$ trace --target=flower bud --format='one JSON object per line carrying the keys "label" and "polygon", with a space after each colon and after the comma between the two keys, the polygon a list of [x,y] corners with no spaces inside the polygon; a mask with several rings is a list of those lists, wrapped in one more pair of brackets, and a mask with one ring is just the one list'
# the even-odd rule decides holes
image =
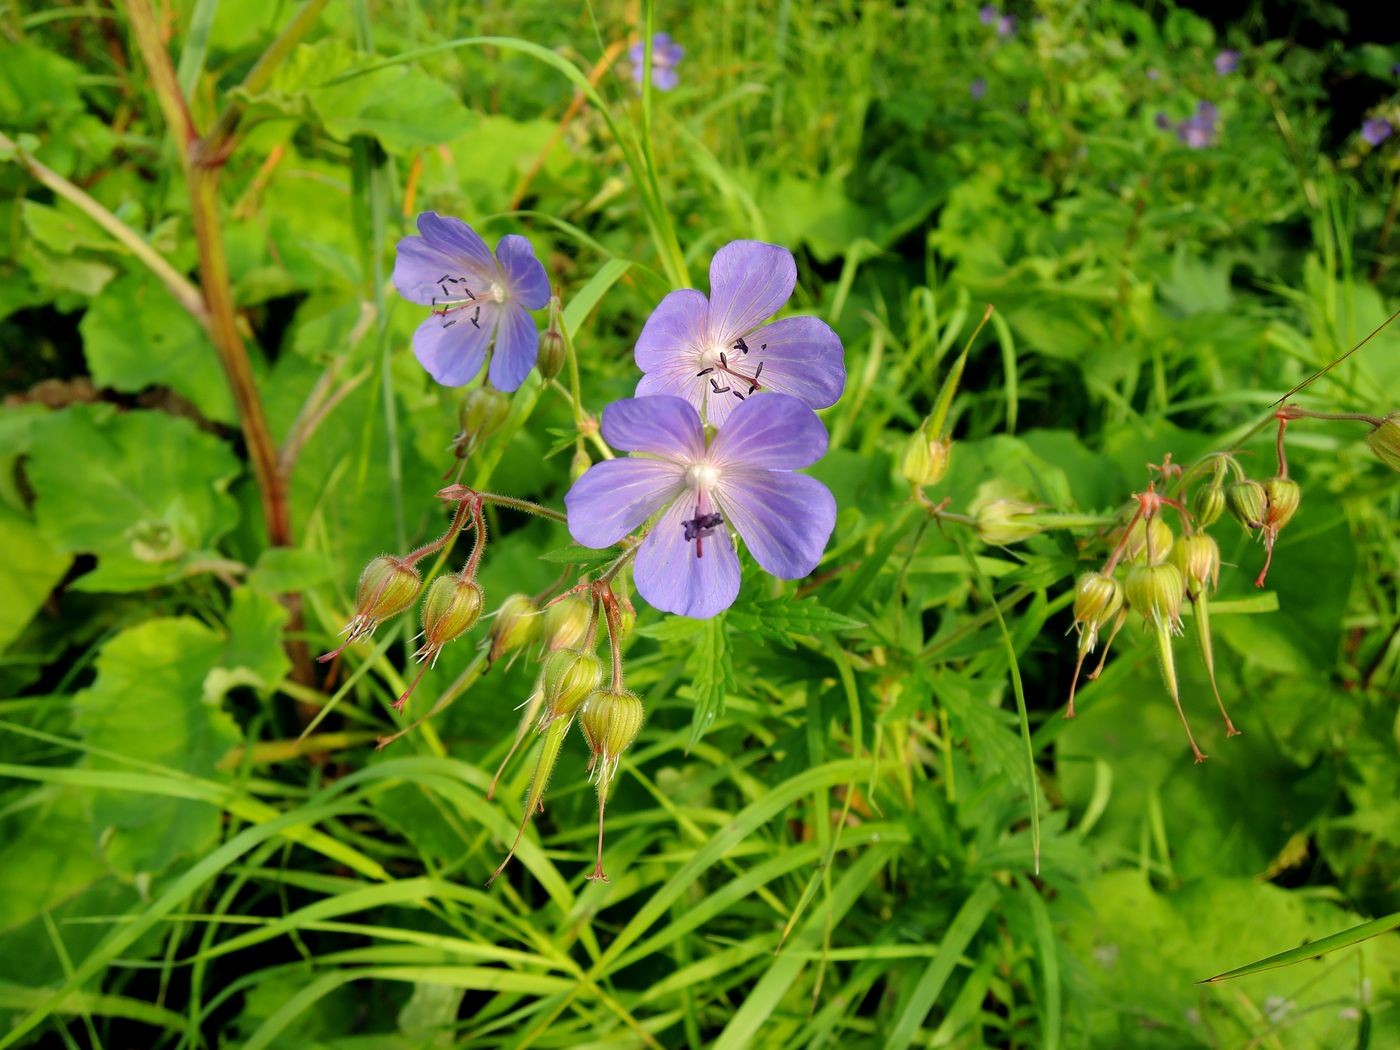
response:
{"label": "flower bud", "polygon": [[1178,540],[1171,550],[1171,562],[1181,571],[1189,591],[1193,596],[1208,589],[1205,584],[1209,583],[1209,591],[1217,588],[1221,560],[1218,543],[1206,533],[1198,532]]}
{"label": "flower bud", "polygon": [[571,483],[577,483],[592,465],[592,461],[587,451],[580,447],[576,451],[571,461],[570,468],[570,477]]}
{"label": "flower bud", "polygon": [[491,631],[491,644],[488,661],[494,663],[505,653],[527,646],[533,641],[539,624],[538,611],[534,603],[527,595],[513,594],[504,601],[496,613]]}
{"label": "flower bud", "polygon": [[1260,528],[1264,523],[1267,504],[1267,496],[1263,486],[1256,481],[1245,479],[1232,484],[1227,491],[1227,506],[1232,516],[1247,529],[1252,530]]}
{"label": "flower bud", "polygon": [[584,639],[590,619],[591,606],[589,601],[578,594],[571,594],[548,606],[544,612],[543,633],[549,651],[576,648]]}
{"label": "flower bud", "polygon": [[1379,459],[1393,470],[1400,471],[1400,412],[1395,412],[1386,416],[1376,428],[1368,435],[1367,442],[1372,451]]}
{"label": "flower bud", "polygon": [[1265,527],[1276,532],[1289,522],[1296,512],[1300,503],[1301,490],[1297,482],[1289,478],[1275,477],[1265,482],[1263,486],[1266,497],[1266,506],[1264,520]]}
{"label": "flower bud", "polygon": [[1180,632],[1180,617],[1185,585],[1185,580],[1180,570],[1169,562],[1155,564],[1133,564],[1127,568],[1124,585],[1124,594],[1129,605],[1153,625],[1169,627],[1175,634]]}
{"label": "flower bud", "polygon": [[927,421],[907,440],[901,466],[901,474],[911,485],[928,486],[937,484],[945,475],[948,469],[952,441],[948,438],[930,437]]}
{"label": "flower bud", "polygon": [[1134,562],[1149,561],[1153,564],[1158,564],[1166,560],[1174,544],[1174,535],[1169,525],[1158,514],[1149,519],[1140,517],[1129,531],[1124,549],[1124,553],[1127,559]]}
{"label": "flower bud", "polygon": [[536,365],[546,383],[558,376],[566,362],[566,345],[562,334],[552,323],[540,337]]}
{"label": "flower bud", "polygon": [[1122,588],[1116,578],[1109,574],[1101,572],[1092,572],[1081,575],[1076,585],[1074,605],[1074,625],[1080,632],[1080,647],[1085,651],[1093,651],[1100,630],[1123,606]]}
{"label": "flower bud", "polygon": [[507,396],[492,387],[477,386],[470,390],[463,400],[460,411],[460,423],[462,432],[470,438],[485,438],[498,431],[509,414],[510,407]]}
{"label": "flower bud", "polygon": [[436,658],[446,644],[470,630],[480,618],[484,597],[481,587],[473,580],[464,578],[459,572],[438,577],[429,586],[422,608],[423,644],[415,655],[424,660]]}
{"label": "flower bud", "polygon": [[1191,510],[1199,528],[1207,528],[1219,520],[1225,508],[1226,501],[1225,490],[1220,484],[1213,482],[1197,489],[1193,496]]}
{"label": "flower bud", "polygon": [[544,662],[543,675],[545,697],[540,729],[544,729],[556,720],[572,718],[587,696],[597,688],[602,676],[602,664],[595,654],[574,649],[561,649],[550,653]]}
{"label": "flower bud", "polygon": [[341,633],[347,636],[345,642],[338,648],[317,658],[322,662],[332,659],[353,642],[371,636],[380,622],[405,610],[413,604],[421,588],[421,577],[415,568],[405,560],[388,555],[381,555],[372,560],[363,570],[357,585],[354,616]]}
{"label": "flower bud", "polygon": [[594,759],[600,794],[605,795],[620,756],[633,743],[641,728],[645,715],[643,704],[635,694],[625,690],[598,689],[589,694],[579,712],[579,723]]}
{"label": "flower bud", "polygon": [[1032,514],[1037,508],[1032,504],[1010,499],[996,499],[982,505],[976,512],[976,530],[985,543],[1001,546],[1022,541],[1044,531],[1039,524],[1025,520],[1027,515]]}

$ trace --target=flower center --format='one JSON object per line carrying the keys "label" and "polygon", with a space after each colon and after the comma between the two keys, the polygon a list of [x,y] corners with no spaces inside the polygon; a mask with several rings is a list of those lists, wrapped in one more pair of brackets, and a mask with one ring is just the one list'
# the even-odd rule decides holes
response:
{"label": "flower center", "polygon": [[686,483],[689,487],[698,491],[703,499],[709,489],[715,485],[719,478],[719,472],[716,467],[706,464],[696,464],[689,467],[685,476]]}
{"label": "flower center", "polygon": [[714,511],[708,492],[719,480],[719,470],[712,465],[701,463],[688,467],[685,477],[686,483],[693,490],[696,503],[693,517],[682,522],[685,540],[695,544],[695,553],[697,558],[703,557],[703,540],[714,533],[715,529],[723,524],[723,517]]}
{"label": "flower center", "polygon": [[503,283],[495,281],[484,287],[470,283],[467,277],[445,273],[436,283],[440,293],[433,297],[431,305],[432,315],[443,318],[442,328],[449,328],[465,317],[474,327],[480,328],[481,304],[493,302],[504,303],[509,297],[509,291]]}
{"label": "flower center", "polygon": [[747,364],[739,365],[752,353],[755,359],[759,353],[767,348],[766,342],[753,349],[742,337],[728,347],[713,345],[703,350],[699,357],[700,370],[696,374],[697,378],[708,377],[711,392],[715,394],[731,393],[741,401],[764,387],[760,379],[764,363],[759,361],[750,374],[745,369],[752,367]]}

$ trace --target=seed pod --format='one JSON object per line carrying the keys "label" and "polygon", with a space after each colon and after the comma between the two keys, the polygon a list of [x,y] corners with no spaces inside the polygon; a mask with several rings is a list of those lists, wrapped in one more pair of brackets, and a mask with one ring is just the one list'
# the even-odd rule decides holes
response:
{"label": "seed pod", "polygon": [[1165,626],[1173,633],[1181,633],[1180,617],[1185,588],[1185,580],[1180,570],[1171,563],[1139,564],[1128,566],[1124,584],[1124,592],[1128,604],[1154,626]]}
{"label": "seed pod", "polygon": [[544,692],[545,696],[540,726],[542,731],[556,721],[571,719],[588,695],[597,688],[602,676],[602,663],[595,654],[574,649],[559,649],[546,656],[543,670]]}
{"label": "seed pod", "polygon": [[1134,562],[1148,561],[1153,564],[1159,564],[1166,560],[1174,544],[1174,535],[1169,525],[1158,514],[1150,518],[1139,518],[1129,531],[1124,552],[1128,560]]}
{"label": "seed pod", "polygon": [[929,486],[937,484],[946,474],[948,468],[952,443],[950,439],[931,436],[926,422],[907,440],[901,465],[902,476],[912,485]]}
{"label": "seed pod", "polygon": [[1266,498],[1264,526],[1276,532],[1289,522],[1296,512],[1300,503],[1301,490],[1296,481],[1282,477],[1274,477],[1265,482],[1263,486]]}
{"label": "seed pod", "polygon": [[1074,605],[1074,623],[1080,634],[1080,650],[1091,653],[1095,647],[1100,629],[1121,609],[1123,602],[1122,588],[1116,578],[1103,572],[1091,572],[1081,575],[1076,585]]}
{"label": "seed pod", "polygon": [[350,643],[371,636],[382,621],[398,614],[412,605],[421,589],[421,577],[415,568],[405,560],[388,555],[382,555],[373,559],[364,569],[357,584],[354,616],[342,631],[347,637],[340,647],[319,657],[321,663],[337,657]]}
{"label": "seed pod", "polygon": [[533,601],[525,594],[513,594],[504,601],[496,613],[491,630],[491,645],[489,653],[489,662],[494,663],[505,653],[529,645],[534,639],[539,624],[538,611]]}
{"label": "seed pod", "polygon": [[1171,562],[1182,572],[1189,594],[1193,597],[1207,590],[1212,591],[1217,587],[1221,559],[1218,545],[1212,537],[1205,533],[1199,532],[1179,539],[1171,550]]}
{"label": "seed pod", "polygon": [[1226,501],[1225,490],[1220,484],[1213,482],[1197,489],[1193,496],[1191,509],[1197,525],[1201,528],[1207,528],[1218,521],[1225,509]]}
{"label": "seed pod", "polygon": [[543,634],[549,651],[575,648],[584,640],[590,619],[591,606],[589,601],[580,595],[571,594],[548,606],[544,612]]}
{"label": "seed pod", "polygon": [[420,659],[436,658],[444,645],[470,630],[480,618],[484,597],[481,587],[473,580],[464,578],[459,572],[438,577],[429,585],[422,612],[424,645],[419,649]]}
{"label": "seed pod", "polygon": [[498,431],[509,414],[510,406],[507,397],[495,388],[480,386],[472,389],[463,400],[460,411],[461,431],[470,438],[486,438]]}
{"label": "seed pod", "polygon": [[540,337],[536,366],[547,383],[559,375],[566,361],[566,347],[562,333],[552,324]]}
{"label": "seed pod", "polygon": [[1263,526],[1267,504],[1267,496],[1263,486],[1256,481],[1245,479],[1232,484],[1227,491],[1227,506],[1232,516],[1248,530],[1254,530]]}
{"label": "seed pod", "polygon": [[579,712],[579,723],[594,759],[594,773],[597,780],[600,795],[606,797],[620,756],[634,741],[643,723],[645,715],[642,703],[636,695],[625,690],[598,689],[589,694]]}
{"label": "seed pod", "polygon": [[1367,442],[1372,451],[1379,459],[1393,470],[1400,471],[1400,412],[1395,412],[1386,416],[1376,428],[1368,435]]}

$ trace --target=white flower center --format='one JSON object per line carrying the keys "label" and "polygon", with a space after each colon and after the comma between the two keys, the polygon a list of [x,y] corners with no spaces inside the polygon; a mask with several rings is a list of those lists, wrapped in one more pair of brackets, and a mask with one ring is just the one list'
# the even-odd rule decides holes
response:
{"label": "white flower center", "polygon": [[719,366],[721,357],[725,356],[729,351],[726,346],[714,345],[702,350],[699,359],[699,369],[711,369]]}
{"label": "white flower center", "polygon": [[499,303],[504,303],[508,298],[508,291],[505,285],[500,282],[492,282],[483,298],[495,301]]}
{"label": "white flower center", "polygon": [[688,468],[685,477],[688,487],[694,490],[709,490],[718,482],[720,474],[716,467],[706,464],[696,464]]}

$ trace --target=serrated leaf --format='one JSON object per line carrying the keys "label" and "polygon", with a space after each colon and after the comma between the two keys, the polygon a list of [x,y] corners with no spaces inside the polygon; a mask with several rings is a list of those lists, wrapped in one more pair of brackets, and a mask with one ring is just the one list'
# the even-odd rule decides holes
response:
{"label": "serrated leaf", "polygon": [[540,555],[540,559],[560,564],[566,564],[587,567],[614,561],[622,552],[616,548],[607,548],[599,550],[573,545],[546,552]]}
{"label": "serrated leaf", "polygon": [[793,636],[814,634],[828,631],[845,632],[861,628],[864,624],[827,608],[814,598],[797,601],[781,598],[750,602],[731,608],[726,615],[728,622],[738,631],[776,641],[791,648]]}
{"label": "serrated leaf", "polygon": [[695,633],[695,643],[687,662],[695,704],[690,742],[694,744],[723,711],[725,696],[737,688],[727,637],[726,614],[700,621],[700,628]]}
{"label": "serrated leaf", "polygon": [[81,589],[138,590],[178,580],[191,562],[208,555],[214,544],[237,520],[237,506],[224,490],[240,470],[230,450],[218,439],[197,429],[191,421],[155,412],[116,413],[108,406],[79,405],[33,420],[28,476],[36,494],[35,520],[47,539],[60,551],[93,553],[99,560],[99,575],[79,581]]}

